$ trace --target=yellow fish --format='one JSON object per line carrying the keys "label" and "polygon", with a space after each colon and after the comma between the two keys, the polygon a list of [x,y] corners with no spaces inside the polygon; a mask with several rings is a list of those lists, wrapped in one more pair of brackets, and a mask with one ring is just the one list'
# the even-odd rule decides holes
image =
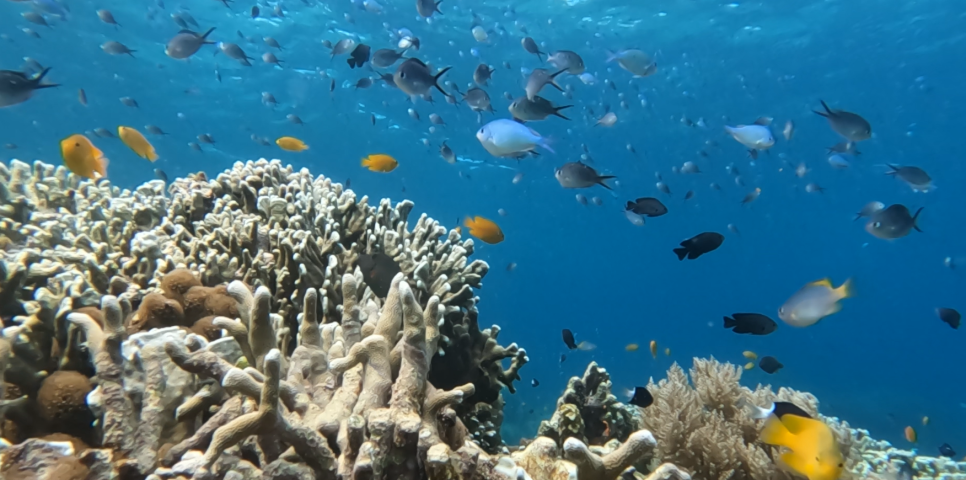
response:
{"label": "yellow fish", "polygon": [[758,358],[756,353],[752,351],[745,351],[744,350],[743,355],[746,359],[753,361],[758,359],[756,358]]}
{"label": "yellow fish", "polygon": [[60,142],[61,153],[66,167],[75,174],[86,178],[95,180],[106,176],[106,170],[109,161],[99,149],[93,145],[86,136],[79,134],[69,136]]}
{"label": "yellow fish", "polygon": [[670,356],[671,355],[671,351],[669,347],[667,349],[666,347],[664,352],[666,356]]}
{"label": "yellow fish", "polygon": [[368,168],[370,171],[386,173],[393,171],[398,165],[398,161],[391,156],[384,154],[373,154],[366,157],[361,160],[361,165]]}
{"label": "yellow fish", "polygon": [[850,278],[837,288],[833,286],[828,278],[824,278],[806,285],[788,299],[779,310],[779,316],[786,324],[796,327],[808,327],[828,316],[838,312],[842,307],[840,301],[855,296],[853,283]]}
{"label": "yellow fish", "polygon": [[749,362],[744,365],[744,369],[746,370],[750,370],[754,368],[755,367],[755,363],[751,362]]}
{"label": "yellow fish", "polygon": [[832,430],[822,421],[791,414],[785,414],[780,418],[774,415],[769,416],[760,435],[761,440],[767,444],[785,447],[789,450],[780,455],[781,460],[791,469],[811,480],[838,480],[844,469],[844,459]]}
{"label": "yellow fish", "polygon": [[652,340],[649,344],[650,354],[651,352],[652,357],[656,359],[657,357],[658,346],[656,340]]}
{"label": "yellow fish", "polygon": [[275,143],[282,149],[286,151],[296,152],[300,152],[309,149],[309,146],[301,140],[294,137],[284,136],[278,138]]}
{"label": "yellow fish", "polygon": [[124,144],[127,146],[139,156],[152,162],[158,159],[158,156],[150,142],[138,131],[132,127],[122,126],[118,126],[118,135]]}
{"label": "yellow fish", "polygon": [[639,349],[639,345],[635,343],[632,343],[625,346],[625,350],[629,352],[633,352],[638,350]]}
{"label": "yellow fish", "polygon": [[471,235],[488,244],[496,244],[502,242],[505,238],[503,233],[499,226],[491,220],[478,216],[471,218],[467,217],[464,221],[464,226],[468,228]]}

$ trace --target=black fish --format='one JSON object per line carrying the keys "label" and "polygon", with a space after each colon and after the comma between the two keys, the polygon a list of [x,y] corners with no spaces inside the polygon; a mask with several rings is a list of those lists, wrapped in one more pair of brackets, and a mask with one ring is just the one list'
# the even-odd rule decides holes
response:
{"label": "black fish", "polygon": [[252,18],[256,18],[259,16],[260,10],[258,6],[256,5],[252,7],[251,12],[251,16]]}
{"label": "black fish", "polygon": [[957,310],[949,308],[937,308],[936,312],[939,317],[943,322],[948,324],[951,328],[957,329],[960,325],[961,318],[961,314]]}
{"label": "black fish", "polygon": [[362,254],[358,257],[357,263],[363,275],[364,281],[369,288],[380,298],[387,297],[393,277],[401,271],[399,265],[390,257],[383,253],[377,253],[373,255]]}
{"label": "black fish", "polygon": [[680,243],[681,247],[673,249],[676,254],[681,261],[686,257],[690,260],[696,259],[706,253],[716,250],[723,242],[724,236],[715,232],[705,232],[699,234]]}
{"label": "black fish", "polygon": [[773,374],[785,366],[780,362],[773,356],[766,356],[761,359],[759,363],[759,367],[764,371],[769,374]]}
{"label": "black fish", "polygon": [[568,329],[562,329],[562,336],[563,340],[566,345],[570,350],[574,350],[578,348],[572,331]]}
{"label": "black fish", "polygon": [[358,44],[350,55],[350,57],[347,61],[348,65],[353,69],[359,67],[361,68],[369,59],[370,53],[370,47],[364,44]]}
{"label": "black fish", "polygon": [[539,381],[538,380],[534,378],[531,382],[532,387],[536,387],[540,385]]}
{"label": "black fish", "polygon": [[731,329],[735,333],[741,334],[762,335],[767,335],[775,331],[777,327],[777,323],[767,316],[755,313],[735,313],[730,317],[724,316],[724,328]]}
{"label": "black fish", "polygon": [[165,183],[168,183],[168,177],[166,173],[162,170],[159,168],[154,170],[154,172],[157,178],[161,180]]}
{"label": "black fish", "polygon": [[628,201],[626,205],[626,209],[640,215],[644,215],[650,217],[656,217],[664,215],[668,212],[667,207],[658,199],[651,197],[641,197],[632,202]]}
{"label": "black fish", "polygon": [[653,404],[654,399],[651,393],[644,387],[635,387],[634,392],[632,397],[628,403],[636,406],[641,408],[645,408]]}
{"label": "black fish", "polygon": [[946,457],[951,458],[955,457],[956,453],[948,443],[943,443],[939,448],[940,455]]}
{"label": "black fish", "polygon": [[565,354],[561,354],[560,359],[560,363],[563,363],[567,358]]}
{"label": "black fish", "polygon": [[[806,418],[811,418],[811,416],[805,411],[793,403],[787,402],[779,402],[775,401],[773,405],[772,413],[780,418],[788,414],[794,415]],[[765,357],[769,359],[774,357]]]}

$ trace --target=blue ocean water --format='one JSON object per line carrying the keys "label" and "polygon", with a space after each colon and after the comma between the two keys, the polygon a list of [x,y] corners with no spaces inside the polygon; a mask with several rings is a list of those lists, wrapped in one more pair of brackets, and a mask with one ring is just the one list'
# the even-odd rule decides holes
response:
{"label": "blue ocean water", "polygon": [[[938,320],[935,307],[963,308],[966,261],[962,159],[966,153],[959,129],[965,124],[963,3],[945,0],[906,2],[861,0],[724,2],[703,0],[538,2],[444,1],[430,23],[418,18],[412,1],[381,0],[383,14],[369,12],[347,0],[260,2],[262,17],[250,18],[251,1],[170,1],[64,0],[66,19],[49,13],[52,0],[0,3],[0,68],[18,70],[28,56],[53,69],[46,79],[62,86],[38,92],[29,102],[0,110],[0,144],[15,144],[3,157],[60,163],[59,140],[98,127],[158,125],[171,135],[150,138],[162,158],[153,164],[137,157],[116,139],[92,138],[110,159],[110,181],[125,188],[153,178],[156,167],[172,178],[201,170],[213,175],[241,159],[276,158],[344,182],[372,198],[412,199],[421,211],[451,226],[470,214],[497,220],[507,237],[501,245],[478,244],[476,255],[492,265],[480,294],[481,323],[502,326],[501,341],[525,346],[530,356],[516,395],[507,395],[506,440],[533,434],[567,381],[593,359],[609,369],[617,387],[633,387],[661,377],[673,361],[689,366],[694,355],[744,364],[743,349],[777,357],[786,367],[773,376],[756,369],[744,373],[745,385],[788,386],[817,394],[824,414],[838,416],[902,447],[904,426],[918,426],[920,453],[933,455],[944,441],[961,450],[966,444],[966,389],[962,380],[963,334]],[[570,122],[555,118],[531,126],[552,141],[556,153],[518,161],[490,157],[476,139],[477,115],[464,106],[416,101],[380,83],[359,91],[350,86],[363,76],[377,76],[368,67],[353,70],[320,43],[354,36],[374,49],[395,46],[394,30],[409,28],[422,42],[415,55],[437,67],[454,66],[444,77],[465,91],[480,60],[497,68],[488,90],[496,112],[482,119],[509,118],[504,92],[523,95],[524,69],[545,66],[521,48],[522,26],[548,52],[566,48],[578,52],[597,81],[593,86],[566,75],[559,83],[572,86],[572,100],[549,88],[542,94],[557,104],[573,104]],[[842,312],[800,330],[780,323],[777,333],[762,337],[740,336],[722,328],[722,315],[755,311],[775,318],[782,303],[805,283],[825,277],[856,281],[857,297],[845,300]],[[257,61],[245,68],[207,45],[187,62],[166,57],[163,46],[179,29],[169,16],[187,10],[214,41],[236,42],[256,59],[270,49],[259,39],[270,35],[281,43],[282,69]],[[826,148],[841,140],[813,110],[821,101],[863,115],[873,125],[874,137],[858,144],[862,154],[844,171],[827,164]],[[919,232],[891,242],[870,236],[853,214],[871,200],[923,208]],[[553,179],[554,168],[580,157],[584,144],[596,169],[619,178],[613,192],[597,187],[580,193],[601,198],[603,205],[581,205]],[[795,122],[795,135],[752,161],[743,147],[725,135],[722,126],[752,122],[762,115],[774,117],[776,138],[787,119]],[[640,48],[656,57],[658,73],[637,79],[607,60],[607,49]],[[725,234],[723,247],[694,261],[679,261],[671,250],[682,240],[707,230]],[[642,196],[661,197],[671,212],[636,228],[623,217],[623,202]],[[922,166],[939,188],[923,195],[885,174],[884,163]],[[291,153],[252,142],[251,134],[270,139],[291,134],[311,145],[307,152]],[[361,169],[358,159],[372,153],[391,153],[401,165],[387,175]],[[559,335],[563,327],[598,347],[591,352],[566,352]],[[108,56],[99,46],[112,39],[138,51],[133,56]],[[437,154],[444,139],[464,161],[449,166]],[[613,128],[593,127],[607,105],[620,117]],[[474,13],[489,34],[489,43],[478,43],[470,33]],[[40,8],[51,28],[28,23],[20,13]],[[186,145],[207,132],[217,141],[197,153]],[[670,169],[693,160],[704,173],[683,176]],[[672,353],[652,359],[645,346],[652,339]],[[94,11],[109,8],[121,27],[101,23]],[[429,133],[428,114],[437,112],[447,124]],[[657,171],[673,191],[668,197],[655,189]],[[273,109],[261,103],[262,92],[272,93],[280,103]],[[745,207],[739,202],[756,187],[762,196]],[[728,165],[738,167],[745,186],[737,186]],[[811,169],[803,179],[793,172],[802,161]],[[806,193],[810,181],[825,187],[824,193]],[[123,106],[118,97],[136,98],[139,108]],[[86,90],[88,107],[77,103],[78,88]],[[285,120],[288,113],[301,116],[304,127]],[[631,341],[643,345],[637,353],[624,351]],[[687,125],[682,119],[704,120],[705,127]],[[423,120],[412,120],[406,109],[415,108]],[[285,17],[270,16],[277,3]]]}

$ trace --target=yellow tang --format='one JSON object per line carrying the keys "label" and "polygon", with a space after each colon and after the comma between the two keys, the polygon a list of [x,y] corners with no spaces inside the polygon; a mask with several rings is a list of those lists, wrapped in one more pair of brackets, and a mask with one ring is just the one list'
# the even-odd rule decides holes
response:
{"label": "yellow tang", "polygon": [[299,139],[294,137],[284,136],[278,138],[275,143],[282,149],[287,151],[296,152],[300,152],[309,149],[309,146]]}
{"label": "yellow tang", "polygon": [[812,480],[838,480],[844,469],[844,459],[832,430],[822,421],[791,414],[785,414],[780,418],[774,415],[769,416],[760,435],[761,440],[767,444],[785,447],[788,451],[779,455],[782,462],[796,472]]}
{"label": "yellow tang", "polygon": [[389,155],[383,154],[373,154],[366,157],[361,160],[361,165],[371,170],[369,171],[387,173],[393,171],[398,165],[398,161]]}
{"label": "yellow tang", "polygon": [[124,144],[127,146],[139,156],[152,162],[159,158],[154,148],[148,140],[138,131],[132,127],[122,126],[118,126],[118,135]]}
{"label": "yellow tang", "polygon": [[60,142],[61,153],[66,167],[73,173],[82,177],[95,180],[106,176],[106,171],[109,161],[98,148],[94,146],[86,136],[79,134],[75,134],[66,138]]}

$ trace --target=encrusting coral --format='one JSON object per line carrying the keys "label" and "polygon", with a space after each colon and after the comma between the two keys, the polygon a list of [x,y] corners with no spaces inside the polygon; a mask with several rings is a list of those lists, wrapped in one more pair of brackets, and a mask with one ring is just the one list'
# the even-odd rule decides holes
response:
{"label": "encrusting coral", "polygon": [[[570,379],[554,416],[523,449],[510,449],[500,436],[505,389],[511,392],[528,355],[515,344],[499,345],[500,327],[479,328],[476,289],[489,269],[485,262],[469,260],[475,244],[424,215],[409,223],[413,203],[383,201],[377,206],[325,178],[263,160],[239,164],[211,180],[199,173],[166,185],[156,180],[130,191],[74,177],[62,167],[16,162],[0,167],[0,368],[0,479],[149,479],[554,480],[784,478],[756,438],[758,426],[739,410],[737,400],[791,399],[810,412],[818,410],[815,398],[792,391],[749,390],[739,386],[740,369],[697,359],[690,382],[678,366],[651,388],[656,402],[645,410],[623,404],[612,394],[608,372],[592,362],[582,377]],[[888,444],[874,442],[864,433],[828,418],[846,445],[852,469],[874,475],[889,469]],[[393,265],[388,274],[377,268],[387,257]]]}

